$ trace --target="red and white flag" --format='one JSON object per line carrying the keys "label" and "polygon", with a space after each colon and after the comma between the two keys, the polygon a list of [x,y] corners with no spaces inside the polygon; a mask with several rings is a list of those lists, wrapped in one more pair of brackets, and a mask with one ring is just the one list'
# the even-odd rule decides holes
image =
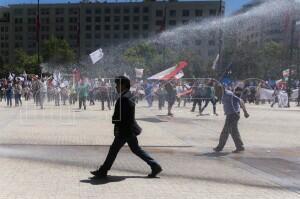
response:
{"label": "red and white flag", "polygon": [[152,76],[147,79],[152,80],[169,80],[173,78],[179,79],[179,78],[183,77],[184,73],[183,75],[182,69],[186,67],[189,64],[185,61],[180,61],[180,62],[176,64],[176,65],[165,70]]}

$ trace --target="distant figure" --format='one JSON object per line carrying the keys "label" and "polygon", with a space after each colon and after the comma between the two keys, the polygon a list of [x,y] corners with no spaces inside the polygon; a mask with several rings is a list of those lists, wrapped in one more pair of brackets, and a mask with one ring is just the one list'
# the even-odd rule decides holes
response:
{"label": "distant figure", "polygon": [[10,81],[7,85],[6,92],[6,96],[7,106],[12,107],[12,103],[13,91],[13,86],[11,82]]}
{"label": "distant figure", "polygon": [[225,124],[220,136],[218,146],[213,151],[218,152],[222,151],[227,141],[229,134],[231,135],[235,144],[236,148],[237,149],[232,152],[234,153],[238,153],[245,150],[243,142],[242,142],[238,128],[238,122],[240,118],[240,107],[243,110],[245,118],[248,118],[249,116],[243,101],[239,96],[241,95],[242,89],[238,87],[238,88],[235,89],[235,93],[232,92],[228,90],[224,90],[224,94],[222,99],[224,111],[226,118]]}
{"label": "distant figure", "polygon": [[107,173],[111,168],[116,158],[118,153],[123,146],[127,143],[132,152],[143,160],[151,167],[152,171],[147,177],[156,177],[162,170],[161,166],[151,157],[139,146],[137,137],[141,132],[142,129],[140,128],[135,119],[135,104],[131,97],[133,97],[129,90],[130,90],[130,80],[124,76],[120,76],[115,79],[116,87],[117,92],[121,95],[117,100],[114,113],[112,117],[112,122],[115,126],[114,127],[114,133],[115,137],[105,161],[101,167],[97,170],[90,172],[95,176],[91,179],[96,179],[103,178],[107,177]]}
{"label": "distant figure", "polygon": [[278,95],[279,97],[279,91],[277,87],[276,86],[272,95],[273,101],[271,105],[269,105],[273,108],[274,105],[279,102]]}
{"label": "distant figure", "polygon": [[89,88],[87,83],[84,82],[84,80],[81,80],[80,85],[78,87],[79,103],[79,108],[80,110],[83,105],[84,109],[85,111],[86,109],[86,101],[88,96],[88,92]]}
{"label": "distant figure", "polygon": [[214,87],[213,82],[209,82],[207,86],[205,87],[206,89],[204,100],[205,103],[203,107],[201,108],[200,113],[204,113],[203,112],[208,105],[210,101],[213,107],[213,114],[217,116],[218,114],[216,112],[217,97],[215,95],[215,91]]}
{"label": "distant figure", "polygon": [[174,85],[170,81],[165,84],[166,95],[166,99],[168,103],[168,111],[167,115],[169,116],[173,116],[172,109],[173,106],[176,100],[176,89]]}
{"label": "distant figure", "polygon": [[15,106],[20,106],[18,105],[22,106],[22,102],[21,98],[22,92],[22,87],[21,82],[17,81],[16,82],[14,86],[14,90],[15,102]]}
{"label": "distant figure", "polygon": [[191,93],[193,105],[192,106],[191,112],[194,112],[197,104],[198,104],[199,108],[199,113],[201,112],[202,104],[202,99],[200,99],[201,95],[200,97],[200,84],[197,82],[196,81],[192,87],[192,93]]}

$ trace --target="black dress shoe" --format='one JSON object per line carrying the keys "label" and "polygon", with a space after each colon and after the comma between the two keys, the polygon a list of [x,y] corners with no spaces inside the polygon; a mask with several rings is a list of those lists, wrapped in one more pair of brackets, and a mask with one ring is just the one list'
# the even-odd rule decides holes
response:
{"label": "black dress shoe", "polygon": [[162,169],[159,165],[157,166],[156,166],[152,168],[152,172],[147,176],[150,178],[155,178],[161,171],[162,173]]}
{"label": "black dress shoe", "polygon": [[217,147],[216,147],[212,149],[216,152],[219,152],[223,150]]}
{"label": "black dress shoe", "polygon": [[94,177],[99,178],[103,178],[107,177],[107,171],[104,171],[99,169],[99,170],[92,171],[90,172],[93,176],[94,174]]}
{"label": "black dress shoe", "polygon": [[234,153],[239,153],[246,150],[245,149],[244,147],[240,148],[239,148],[231,152]]}

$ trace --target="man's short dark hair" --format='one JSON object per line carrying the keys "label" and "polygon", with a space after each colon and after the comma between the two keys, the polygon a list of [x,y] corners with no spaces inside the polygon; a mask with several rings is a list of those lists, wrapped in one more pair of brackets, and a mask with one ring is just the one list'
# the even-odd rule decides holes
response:
{"label": "man's short dark hair", "polygon": [[126,88],[130,89],[130,82],[129,78],[128,78],[124,76],[117,76],[115,79],[115,83],[118,84],[125,85]]}

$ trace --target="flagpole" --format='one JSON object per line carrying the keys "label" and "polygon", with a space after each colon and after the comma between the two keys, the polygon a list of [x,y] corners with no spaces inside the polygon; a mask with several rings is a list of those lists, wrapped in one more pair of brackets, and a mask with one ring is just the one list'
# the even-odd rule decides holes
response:
{"label": "flagpole", "polygon": [[81,14],[80,3],[79,6],[78,11],[78,15],[77,30],[77,40],[78,54],[77,53],[78,59],[78,63],[80,63],[80,55],[81,57],[80,46],[81,48],[80,41],[81,40],[80,37],[81,30],[80,27],[81,23],[80,22]]}
{"label": "flagpole", "polygon": [[[38,62],[39,68],[40,66],[40,10],[39,12],[40,8],[39,10],[40,6],[40,1],[38,0],[37,3],[37,20],[36,18],[37,22],[36,21],[37,25],[37,28],[36,26],[37,30],[37,44]],[[41,73],[42,75],[42,70]]]}
{"label": "flagpole", "polygon": [[[222,70],[222,49],[223,43],[222,36],[223,38],[222,23],[222,19],[221,21],[222,13],[222,6],[223,0],[220,0],[219,3],[219,13],[218,13],[220,21],[219,34],[219,50],[218,48],[219,58],[218,62],[219,64],[219,70]],[[217,72],[216,74],[218,74]]]}

